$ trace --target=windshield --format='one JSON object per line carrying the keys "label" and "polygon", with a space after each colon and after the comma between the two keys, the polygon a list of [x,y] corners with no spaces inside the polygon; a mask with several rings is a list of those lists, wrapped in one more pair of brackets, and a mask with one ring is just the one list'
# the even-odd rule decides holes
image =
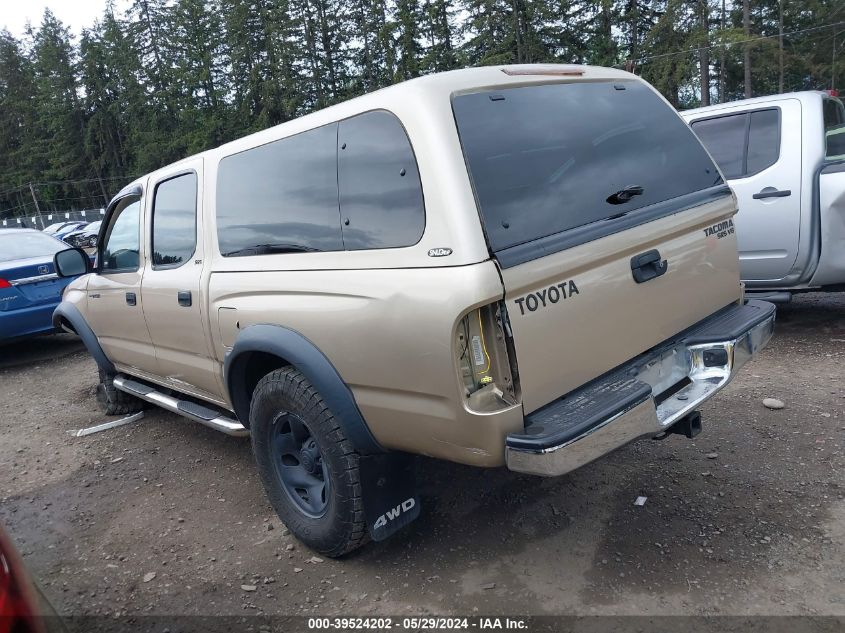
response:
{"label": "windshield", "polygon": [[4,262],[35,257],[47,257],[67,248],[67,245],[49,236],[39,232],[20,231],[0,234],[0,262]]}
{"label": "windshield", "polygon": [[622,216],[641,208],[723,183],[720,174],[698,140],[680,117],[645,84],[635,81],[556,84],[504,89],[454,96],[453,108],[462,144],[489,241],[494,252],[599,221]]}

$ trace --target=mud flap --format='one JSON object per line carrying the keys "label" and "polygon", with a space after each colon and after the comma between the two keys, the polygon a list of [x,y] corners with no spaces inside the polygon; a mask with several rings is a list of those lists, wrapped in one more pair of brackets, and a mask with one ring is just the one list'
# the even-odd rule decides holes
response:
{"label": "mud flap", "polygon": [[386,453],[361,456],[359,462],[365,518],[370,536],[375,541],[384,540],[416,519],[420,513],[420,501],[416,493],[413,456],[402,453]]}

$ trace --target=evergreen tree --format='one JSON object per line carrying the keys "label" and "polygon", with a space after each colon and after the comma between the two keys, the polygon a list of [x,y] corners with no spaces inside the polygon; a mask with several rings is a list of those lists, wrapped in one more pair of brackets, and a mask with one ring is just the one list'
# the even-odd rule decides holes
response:
{"label": "evergreen tree", "polygon": [[183,42],[183,46],[175,51],[175,84],[178,90],[176,100],[179,119],[178,127],[188,153],[193,153],[225,141],[227,76],[225,71],[224,34],[218,0],[179,0],[174,8],[173,31],[176,41]]}
{"label": "evergreen tree", "polygon": [[396,7],[396,13],[397,47],[398,55],[395,81],[402,81],[419,76],[420,46],[418,40],[418,24],[421,18],[421,13],[417,0],[397,0]]}
{"label": "evergreen tree", "polygon": [[[31,136],[28,141],[31,166],[45,180],[58,182],[85,178],[89,173],[83,154],[80,150],[83,146],[83,120],[80,99],[77,90],[77,56],[69,30],[46,8],[39,29],[29,32],[33,42],[31,55],[34,86],[34,117]],[[71,185],[50,184],[45,186],[44,194],[53,201],[62,201],[71,206],[77,201],[74,189]]]}
{"label": "evergreen tree", "polygon": [[667,0],[664,7],[658,13],[659,17],[643,41],[642,49],[650,59],[642,66],[642,76],[651,83],[676,107],[699,105],[692,89],[692,83],[696,68],[695,52],[691,50],[692,34],[695,27],[695,17],[687,0]]}
{"label": "evergreen tree", "polygon": [[225,24],[226,55],[230,69],[228,82],[230,95],[234,101],[234,110],[225,133],[231,137],[286,121],[301,112],[306,99],[301,94],[302,80],[296,69],[298,60],[302,55],[297,37],[298,32],[287,2],[272,3],[265,0],[221,0]]}
{"label": "evergreen tree", "polygon": [[463,0],[461,7],[466,16],[460,31],[464,42],[461,48],[461,65],[488,65],[512,62],[512,54],[509,48],[508,17],[508,6],[506,0]]}
{"label": "evergreen tree", "polygon": [[454,46],[454,29],[451,8],[447,0],[425,0],[421,13],[421,31],[423,43],[422,48],[424,52],[420,61],[420,69],[424,72],[438,72],[452,69],[457,67],[457,58]]}
{"label": "evergreen tree", "polygon": [[0,31],[0,217],[35,211],[28,183],[32,182],[43,210],[97,207],[131,178],[191,154],[357,95],[426,73],[478,65],[555,62],[599,64],[630,68],[655,85],[677,108],[743,98],[746,68],[754,96],[792,90],[845,88],[845,63],[834,54],[845,49],[845,17],[840,0],[749,0],[747,35],[741,0],[383,0],[133,0],[121,15],[109,4],[100,20],[83,31],[78,43],[49,10],[22,40]]}
{"label": "evergreen tree", "polygon": [[588,59],[589,63],[602,66],[616,66],[620,61],[618,43],[613,33],[613,25],[619,22],[619,7],[611,0],[597,0],[594,9],[593,26],[590,40],[591,44],[589,48]]}
{"label": "evergreen tree", "polygon": [[19,41],[4,29],[0,34],[0,211],[15,209],[22,213],[26,211],[28,203],[19,193],[19,188],[32,179],[39,169],[33,162],[31,153],[36,115],[34,110],[35,98],[35,87],[32,67]]}

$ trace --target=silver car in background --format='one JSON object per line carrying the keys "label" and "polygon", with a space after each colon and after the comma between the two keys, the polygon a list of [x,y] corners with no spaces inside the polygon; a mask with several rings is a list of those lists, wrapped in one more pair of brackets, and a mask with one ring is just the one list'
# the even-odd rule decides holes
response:
{"label": "silver car in background", "polygon": [[70,245],[79,248],[89,248],[97,245],[99,231],[101,225],[101,221],[95,221],[78,230],[72,232],[64,236],[63,240]]}

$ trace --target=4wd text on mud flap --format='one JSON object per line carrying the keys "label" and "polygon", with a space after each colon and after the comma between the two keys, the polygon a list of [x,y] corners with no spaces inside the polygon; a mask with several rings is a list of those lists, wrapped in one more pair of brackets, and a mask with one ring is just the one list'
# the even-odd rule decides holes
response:
{"label": "4wd text on mud flap", "polygon": [[704,229],[705,235],[706,236],[716,235],[717,239],[721,239],[726,236],[734,233],[734,222],[730,219],[713,225]]}
{"label": "4wd text on mud flap", "polygon": [[374,528],[381,528],[386,526],[388,521],[396,520],[401,515],[413,509],[415,505],[415,498],[410,498],[395,507],[389,510],[378,518],[374,524]]}
{"label": "4wd text on mud flap", "polygon": [[555,304],[562,300],[575,295],[580,294],[578,288],[573,280],[567,280],[545,289],[514,299],[515,303],[519,306],[521,315],[525,315],[526,307],[529,312],[533,312],[541,307],[546,307],[550,304]]}

